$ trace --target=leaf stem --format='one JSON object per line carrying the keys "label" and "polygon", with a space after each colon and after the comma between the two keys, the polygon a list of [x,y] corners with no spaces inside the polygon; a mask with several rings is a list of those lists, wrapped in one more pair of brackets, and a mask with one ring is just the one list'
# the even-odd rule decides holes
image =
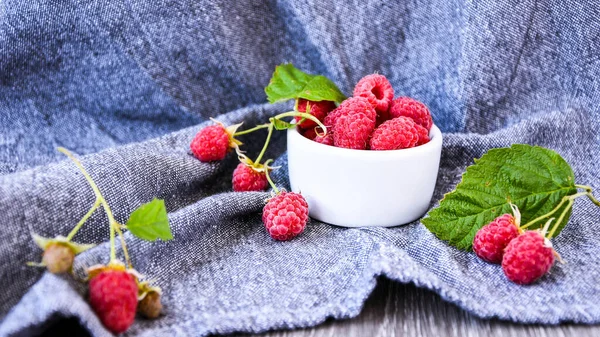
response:
{"label": "leaf stem", "polygon": [[128,252],[128,251],[125,240],[124,241],[124,236],[120,227],[123,225],[117,223],[114,227],[119,236],[124,255],[128,266],[131,270],[133,268]]}
{"label": "leaf stem", "polygon": [[600,201],[595,198],[592,193],[592,189],[590,186],[584,185],[574,185],[578,188],[586,190],[587,194],[587,196],[595,205],[600,206]]}
{"label": "leaf stem", "polygon": [[292,111],[288,112],[282,113],[271,118],[276,119],[280,119],[286,117],[299,117],[312,120],[314,122],[320,127],[321,127],[325,134],[327,133],[327,129],[323,123],[317,118],[315,116],[308,113],[299,112],[295,111]]}
{"label": "leaf stem", "polygon": [[100,200],[97,197],[96,200],[94,204],[78,223],[70,232],[65,240],[69,241],[72,239],[83,225],[101,204]]}
{"label": "leaf stem", "polygon": [[71,152],[66,149],[62,147],[58,147],[58,151],[64,154],[75,163],[75,164],[84,176],[96,196],[97,200],[101,203],[106,213],[109,220],[110,234],[110,240],[111,244],[110,251],[110,261],[116,260],[116,255],[114,239],[115,237],[114,233],[115,229],[114,228],[117,223],[108,204],[102,195],[98,187],[90,176],[85,169],[82,164]]}
{"label": "leaf stem", "polygon": [[551,238],[555,235],[554,234],[562,222],[564,218],[570,209],[574,202],[573,199],[569,198],[566,206],[557,221],[554,225],[552,229],[548,234],[547,238]]}
{"label": "leaf stem", "polygon": [[271,123],[266,123],[264,124],[258,125],[250,129],[245,130],[234,133],[233,137],[238,136],[248,134],[261,129],[268,128]]}
{"label": "leaf stem", "polygon": [[269,169],[268,164],[274,160],[270,159],[266,161],[264,165],[265,167],[265,174],[268,181],[271,186],[276,194],[277,194],[280,192],[272,180],[269,173]]}
{"label": "leaf stem", "polygon": [[[575,199],[581,196],[587,195],[587,192],[582,192],[571,195],[563,197],[560,203],[552,210],[550,212],[536,218],[530,221],[524,225],[519,228],[524,229],[525,229],[529,227],[539,221],[549,217],[555,213],[561,208],[564,203],[569,201],[570,200],[571,202]],[[556,223],[560,223],[560,220],[559,222]]]}
{"label": "leaf stem", "polygon": [[268,125],[268,134],[264,145],[260,153],[254,163],[256,165],[260,164],[260,162],[267,149],[273,132],[274,126],[272,122],[271,121]]}

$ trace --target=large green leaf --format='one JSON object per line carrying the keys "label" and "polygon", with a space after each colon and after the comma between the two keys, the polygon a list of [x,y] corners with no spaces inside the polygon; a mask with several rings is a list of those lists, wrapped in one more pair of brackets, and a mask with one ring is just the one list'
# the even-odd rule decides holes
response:
{"label": "large green leaf", "polygon": [[144,240],[150,241],[154,241],[159,238],[163,240],[169,240],[173,239],[165,206],[164,200],[154,198],[151,202],[142,205],[132,213],[126,225],[129,231],[136,236]]}
{"label": "large green leaf", "polygon": [[291,64],[284,64],[277,66],[268,86],[265,89],[269,102],[272,103],[293,99],[302,98],[313,101],[332,101],[340,103],[346,98],[336,85],[330,80],[324,76],[318,75],[310,75],[296,68]]}
{"label": "large green leaf", "polygon": [[[422,220],[423,224],[439,238],[460,249],[470,250],[476,232],[499,215],[512,212],[509,203],[516,204],[521,212],[523,224],[547,213],[555,208],[565,196],[576,193],[573,171],[567,162],[556,152],[540,147],[520,144],[516,144],[508,148],[492,149],[467,169],[455,190],[445,195],[438,207],[429,212],[428,216]],[[556,236],[564,226],[570,217],[571,209],[569,209],[567,215],[559,225]],[[541,221],[528,229],[541,227],[545,221]],[[565,206],[554,214],[561,214]]]}

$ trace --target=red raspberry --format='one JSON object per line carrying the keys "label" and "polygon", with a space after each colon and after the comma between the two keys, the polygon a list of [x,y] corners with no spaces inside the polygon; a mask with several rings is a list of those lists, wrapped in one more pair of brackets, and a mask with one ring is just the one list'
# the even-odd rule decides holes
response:
{"label": "red raspberry", "polygon": [[418,124],[415,123],[415,127],[417,131],[418,137],[418,141],[416,145],[417,146],[425,144],[429,142],[430,141],[429,134],[428,130],[422,126]]}
{"label": "red raspberry", "polygon": [[390,118],[395,118],[401,116],[412,118],[414,122],[424,127],[429,131],[433,123],[432,118],[430,112],[426,106],[422,103],[416,100],[409,97],[401,97],[392,101],[389,111]]}
{"label": "red raspberry", "polygon": [[353,97],[343,101],[338,108],[328,115],[326,119],[327,123],[332,123],[333,128],[329,127],[328,130],[333,132],[334,146],[353,149],[366,149],[367,143],[370,135],[375,127],[376,111],[366,99],[361,97]]}
{"label": "red raspberry", "polygon": [[233,190],[237,192],[250,191],[263,191],[267,187],[268,181],[265,172],[258,172],[251,167],[243,163],[239,163],[233,173],[233,177],[232,180]]}
{"label": "red raspberry", "polygon": [[299,129],[299,132],[306,138],[312,140],[314,140],[317,135],[315,128],[310,128],[305,130]]}
{"label": "red raspberry", "polygon": [[506,246],[515,238],[519,235],[519,226],[516,222],[512,214],[503,214],[481,228],[475,235],[473,243],[473,249],[477,256],[488,262],[500,264],[502,260]]}
{"label": "red raspberry", "polygon": [[322,136],[323,135],[318,135],[313,139],[315,142],[320,143],[325,145],[334,146],[334,141],[333,137],[332,132],[328,132],[326,135]]}
{"label": "red raspberry", "polygon": [[410,118],[404,117],[398,117],[385,122],[375,129],[371,136],[370,145],[370,150],[394,150],[414,147],[418,143],[419,137],[414,123]]}
{"label": "red raspberry", "polygon": [[[311,101],[299,98],[297,108],[299,112],[306,112],[308,105],[309,109],[309,113],[314,116],[320,121],[323,121],[328,113],[336,108],[335,102],[329,101]],[[306,129],[311,129],[317,126],[315,122],[309,119],[305,119],[302,123],[297,124],[299,128]],[[294,120],[298,121],[302,120],[302,117],[296,116]]]}
{"label": "red raspberry", "polygon": [[335,123],[335,122],[339,116],[339,111],[340,111],[339,107],[333,110],[324,118],[323,123],[327,128],[328,132],[330,132],[332,130]]}
{"label": "red raspberry", "polygon": [[196,158],[203,162],[218,161],[224,159],[230,147],[230,136],[225,128],[221,124],[209,126],[199,131],[194,138],[190,146],[192,152]]}
{"label": "red raspberry", "polygon": [[347,115],[351,113],[361,112],[374,121],[375,121],[377,116],[375,109],[371,105],[365,98],[359,97],[351,97],[342,102],[339,107],[330,112],[325,118],[323,124],[328,128],[328,132],[333,129],[335,123],[339,117],[343,115]]}
{"label": "red raspberry", "polygon": [[366,98],[376,110],[380,120],[384,121],[388,119],[388,109],[394,96],[394,91],[390,83],[385,76],[378,74],[372,74],[364,77],[357,83],[354,89],[353,96]]}
{"label": "red raspberry", "polygon": [[554,262],[554,251],[550,242],[538,231],[527,231],[512,240],[506,247],[502,261],[502,267],[507,278],[515,283],[524,285],[533,283],[549,271]]}
{"label": "red raspberry", "polygon": [[362,150],[366,149],[369,137],[375,126],[375,122],[370,119],[363,113],[355,113],[357,114],[343,115],[337,119],[334,129],[334,135],[333,137],[335,146],[344,148]]}
{"label": "red raspberry", "polygon": [[133,276],[125,271],[107,269],[91,279],[89,283],[89,300],[91,306],[105,327],[109,330],[116,334],[124,332],[130,327],[134,320],[136,314],[138,289],[136,282]]}
{"label": "red raspberry", "polygon": [[262,219],[265,227],[273,239],[283,241],[291,239],[303,232],[308,220],[308,204],[302,195],[294,192],[281,192],[267,202],[263,209]]}

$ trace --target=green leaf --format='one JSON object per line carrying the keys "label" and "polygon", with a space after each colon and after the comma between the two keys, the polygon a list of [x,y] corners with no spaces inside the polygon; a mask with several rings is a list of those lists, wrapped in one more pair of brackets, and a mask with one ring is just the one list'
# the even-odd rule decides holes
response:
{"label": "green leaf", "polygon": [[159,238],[163,240],[169,240],[173,239],[165,206],[164,200],[154,198],[151,202],[143,204],[132,213],[126,225],[129,231],[136,236],[141,239],[149,241],[154,241]]}
{"label": "green leaf", "polygon": [[321,101],[325,100],[340,103],[346,98],[336,85],[330,80],[324,76],[318,75],[310,75],[296,68],[291,64],[283,64],[277,66],[268,86],[265,89],[269,102],[272,103],[293,99],[302,98],[313,101]]}
{"label": "green leaf", "polygon": [[[516,144],[508,148],[493,149],[489,151],[467,169],[455,190],[445,195],[438,207],[429,212],[428,217],[422,219],[422,223],[439,238],[460,249],[470,250],[476,232],[499,215],[512,212],[508,202],[518,205],[522,217],[521,226],[529,221],[546,214],[558,206],[563,197],[576,193],[573,171],[567,162],[556,152],[540,147],[520,144]],[[570,217],[571,209],[568,209],[564,220],[560,223],[555,235],[564,227]],[[527,229],[542,228],[544,220]],[[554,214],[562,214],[565,205]]]}

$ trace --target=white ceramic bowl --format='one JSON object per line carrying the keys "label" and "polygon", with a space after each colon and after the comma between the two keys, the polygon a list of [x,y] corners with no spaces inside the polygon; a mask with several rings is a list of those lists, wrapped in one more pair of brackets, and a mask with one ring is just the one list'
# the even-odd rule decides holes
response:
{"label": "white ceramic bowl", "polygon": [[442,137],[441,131],[434,125],[430,131],[430,142],[414,148],[388,151],[371,151],[346,149],[320,144],[303,137],[295,128],[289,129],[287,135],[288,164],[291,187],[294,192],[301,192],[308,202],[310,216],[318,220],[331,224],[348,227],[371,226],[395,226],[409,223],[421,217],[428,209],[436,183],[441,155]]}

